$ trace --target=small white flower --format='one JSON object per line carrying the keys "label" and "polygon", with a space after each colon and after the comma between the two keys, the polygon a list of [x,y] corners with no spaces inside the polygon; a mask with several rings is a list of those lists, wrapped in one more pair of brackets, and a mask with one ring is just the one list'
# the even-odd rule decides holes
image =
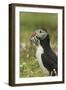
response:
{"label": "small white flower", "polygon": [[28,53],[26,57],[27,57],[28,59],[29,55]]}
{"label": "small white flower", "polygon": [[23,65],[27,64],[25,63],[24,61]]}
{"label": "small white flower", "polygon": [[26,49],[26,43],[21,43],[21,48]]}
{"label": "small white flower", "polygon": [[31,71],[31,74],[33,74],[33,71]]}

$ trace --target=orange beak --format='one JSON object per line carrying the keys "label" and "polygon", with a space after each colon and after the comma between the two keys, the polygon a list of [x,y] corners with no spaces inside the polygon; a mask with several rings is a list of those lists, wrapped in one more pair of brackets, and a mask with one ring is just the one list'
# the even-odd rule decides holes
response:
{"label": "orange beak", "polygon": [[34,37],[36,34],[36,32],[33,32],[31,37]]}

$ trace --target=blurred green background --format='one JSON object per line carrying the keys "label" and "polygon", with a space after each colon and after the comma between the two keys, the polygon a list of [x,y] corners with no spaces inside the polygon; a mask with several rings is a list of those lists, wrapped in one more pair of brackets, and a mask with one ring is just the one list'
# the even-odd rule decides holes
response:
{"label": "blurred green background", "polygon": [[45,72],[42,71],[35,56],[35,51],[36,53],[35,46],[34,48],[30,42],[30,40],[32,32],[33,32],[38,28],[46,28],[48,32],[50,37],[50,42],[51,40],[50,44],[54,52],[57,54],[57,38],[58,32],[57,34],[58,24],[58,18],[57,14],[53,13],[36,13],[24,12],[20,12],[20,66],[19,64],[20,68],[20,75],[21,79],[23,77],[38,77],[47,76],[48,74],[47,70],[45,70]]}

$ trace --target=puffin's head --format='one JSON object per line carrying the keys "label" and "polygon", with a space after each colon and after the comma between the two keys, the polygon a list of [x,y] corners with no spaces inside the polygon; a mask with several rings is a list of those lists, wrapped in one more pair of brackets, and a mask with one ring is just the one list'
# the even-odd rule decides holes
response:
{"label": "puffin's head", "polygon": [[47,29],[38,29],[34,32],[33,33],[31,37],[31,42],[36,45],[39,45],[41,39],[42,40],[43,40],[47,37],[48,33],[46,30]]}

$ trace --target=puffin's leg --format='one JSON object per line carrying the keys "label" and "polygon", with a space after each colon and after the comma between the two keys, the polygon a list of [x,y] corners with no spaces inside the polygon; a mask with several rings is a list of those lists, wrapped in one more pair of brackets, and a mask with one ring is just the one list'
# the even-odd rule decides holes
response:
{"label": "puffin's leg", "polygon": [[56,76],[57,74],[56,69],[53,69],[51,72],[51,76]]}

